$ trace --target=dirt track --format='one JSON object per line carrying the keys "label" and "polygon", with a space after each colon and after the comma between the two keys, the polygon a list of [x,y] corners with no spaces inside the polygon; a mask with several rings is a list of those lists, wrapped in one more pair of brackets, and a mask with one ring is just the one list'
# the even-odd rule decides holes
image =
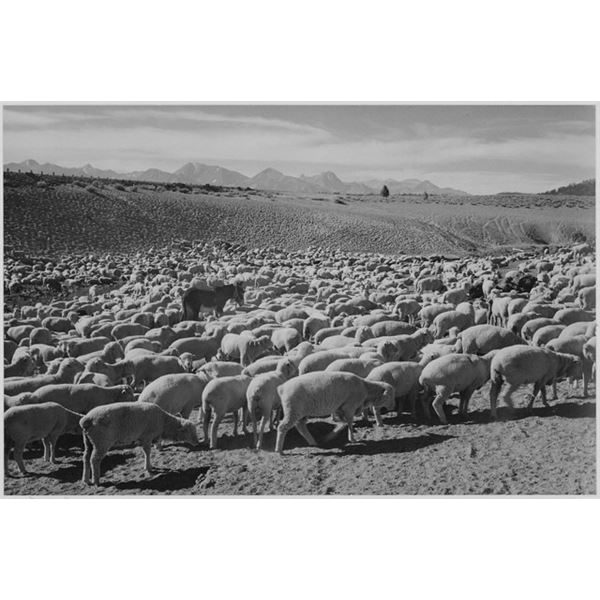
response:
{"label": "dirt track", "polygon": [[[596,494],[595,441],[595,400],[579,398],[578,391],[567,396],[565,384],[559,385],[559,400],[551,403],[551,411],[540,406],[529,416],[522,407],[510,415],[508,407],[501,407],[499,422],[489,422],[488,384],[472,398],[470,420],[461,423],[455,415],[448,426],[415,425],[392,416],[384,417],[384,428],[376,428],[373,423],[356,427],[357,443],[344,445],[345,432],[334,447],[310,449],[300,436],[291,431],[286,440],[286,454],[282,457],[273,453],[274,433],[266,434],[264,452],[250,450],[251,437],[230,438],[231,424],[222,425],[219,450],[191,450],[183,446],[166,445],[162,453],[153,450],[155,467],[165,470],[152,477],[146,475],[140,448],[112,451],[103,463],[103,478],[99,489],[81,485],[81,449],[73,447],[69,456],[59,451],[59,465],[53,466],[43,462],[41,447],[26,453],[30,469],[37,474],[26,478],[20,476],[5,478],[5,494],[55,494],[68,495],[91,494],[213,494],[230,495],[385,494]],[[318,440],[331,430],[332,424],[321,421],[308,424]],[[526,389],[515,395],[516,406],[524,407]],[[16,473],[16,465],[11,461],[11,471]]]}

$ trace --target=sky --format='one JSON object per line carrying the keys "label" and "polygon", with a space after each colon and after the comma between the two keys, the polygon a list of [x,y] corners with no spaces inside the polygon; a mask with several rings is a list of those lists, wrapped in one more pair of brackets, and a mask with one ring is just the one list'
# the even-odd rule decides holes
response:
{"label": "sky", "polygon": [[220,165],[252,176],[268,166],[294,176],[332,170],[344,181],[366,181],[372,179],[427,179],[440,186],[482,194],[512,191],[539,192],[595,176],[595,106],[445,105],[137,105],[13,105],[3,107],[3,163],[19,162],[29,158],[73,168],[87,164],[123,172],[154,167],[172,171],[191,161]]}

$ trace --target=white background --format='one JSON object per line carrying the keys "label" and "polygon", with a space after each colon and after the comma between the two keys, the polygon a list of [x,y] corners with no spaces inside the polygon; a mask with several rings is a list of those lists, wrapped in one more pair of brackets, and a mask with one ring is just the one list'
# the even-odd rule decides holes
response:
{"label": "white background", "polygon": [[[594,1],[544,2],[398,2],[252,1],[240,2],[130,2],[28,1],[0,7],[0,99],[7,101],[232,101],[587,101],[600,99],[598,10]],[[284,499],[162,499],[122,500],[114,499],[6,500],[0,502],[0,591],[6,598],[157,598],[229,596],[248,598],[462,598],[580,598],[596,592],[600,511],[597,501],[532,499]]]}

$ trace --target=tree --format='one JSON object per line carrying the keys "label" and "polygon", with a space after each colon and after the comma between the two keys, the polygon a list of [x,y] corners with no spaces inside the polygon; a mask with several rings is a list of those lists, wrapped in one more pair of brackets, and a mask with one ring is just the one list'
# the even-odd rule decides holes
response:
{"label": "tree", "polygon": [[389,197],[389,192],[390,194],[388,187],[385,185],[384,184],[380,192],[380,195],[385,198]]}

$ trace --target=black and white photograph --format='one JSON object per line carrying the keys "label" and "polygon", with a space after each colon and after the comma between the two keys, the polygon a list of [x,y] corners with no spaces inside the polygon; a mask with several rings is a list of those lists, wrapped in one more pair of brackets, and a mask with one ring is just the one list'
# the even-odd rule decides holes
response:
{"label": "black and white photograph", "polygon": [[3,105],[4,425],[4,494],[8,496],[150,495],[201,496],[587,496],[596,494],[596,107],[594,103],[222,103],[7,103]]}

